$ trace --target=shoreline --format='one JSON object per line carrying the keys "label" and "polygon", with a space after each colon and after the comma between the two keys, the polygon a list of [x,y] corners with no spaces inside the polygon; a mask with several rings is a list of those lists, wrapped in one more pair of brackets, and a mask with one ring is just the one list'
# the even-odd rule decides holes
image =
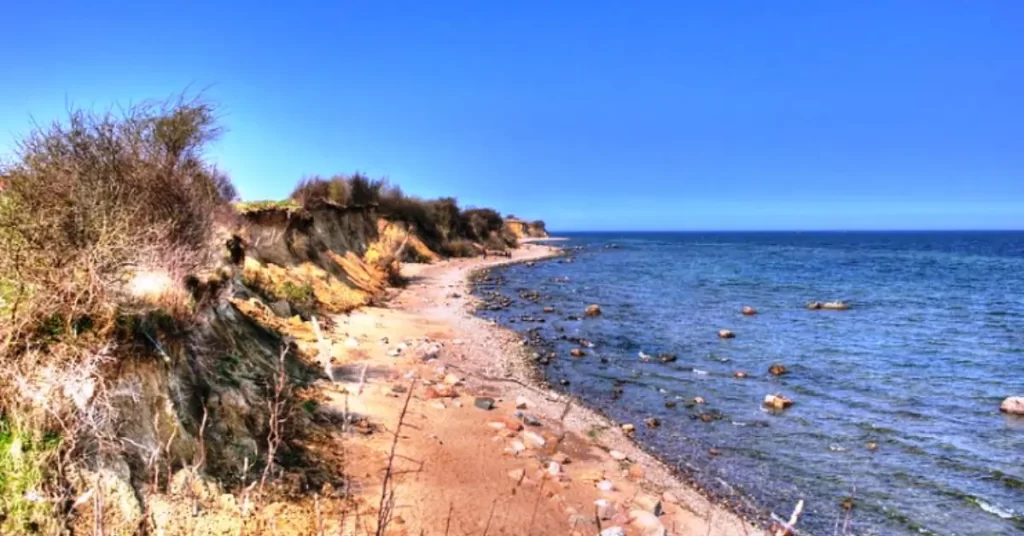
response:
{"label": "shoreline", "polygon": [[[532,362],[518,333],[476,316],[471,276],[481,270],[548,259],[562,254],[556,247],[527,243],[514,250],[510,259],[454,259],[426,265],[405,265],[402,272],[411,282],[391,296],[386,308],[369,308],[338,317],[332,338],[357,341],[356,361],[344,364],[351,371],[362,368],[366,386],[353,384],[357,374],[346,376],[344,408],[393,427],[394,416],[402,414],[396,383],[415,385],[408,412],[422,414],[419,430],[404,435],[398,449],[405,458],[422,462],[395,483],[396,502],[407,533],[444,533],[438,511],[456,510],[466,533],[521,531],[528,525],[537,533],[595,534],[600,527],[620,526],[629,534],[726,535],[762,534],[761,529],[684,480],[658,458],[646,452],[606,416],[544,385],[543,376]],[[379,462],[388,444],[383,437],[347,444],[348,455],[371,466]],[[427,344],[439,349],[434,360],[394,354],[399,340],[408,347]],[[494,409],[486,411],[474,407],[481,396],[493,400]],[[459,398],[437,397],[437,393],[452,384]],[[374,490],[375,477],[360,478],[357,487]],[[333,394],[331,407],[340,408],[341,396]],[[517,405],[526,414],[516,418]]]}

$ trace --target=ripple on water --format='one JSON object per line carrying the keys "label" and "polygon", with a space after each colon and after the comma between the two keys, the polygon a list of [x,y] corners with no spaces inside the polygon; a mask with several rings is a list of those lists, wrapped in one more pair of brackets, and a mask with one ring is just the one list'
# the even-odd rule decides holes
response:
{"label": "ripple on water", "polygon": [[[1008,534],[1024,531],[1019,505],[1024,504],[1024,426],[997,414],[998,402],[1008,393],[1024,392],[1024,338],[1018,326],[1024,307],[1024,234],[877,234],[675,234],[573,237],[568,244],[584,246],[575,264],[541,263],[533,268],[512,267],[502,271],[509,281],[493,286],[516,301],[507,312],[484,313],[500,320],[524,314],[539,315],[544,305],[579,314],[588,303],[602,304],[602,318],[573,321],[549,319],[538,331],[563,356],[572,344],[553,340],[560,332],[594,341],[593,356],[579,360],[558,359],[549,369],[552,377],[572,379],[569,388],[618,420],[659,416],[664,424],[656,431],[640,431],[638,439],[712,489],[740,490],[763,508],[784,512],[799,498],[808,498],[808,515],[800,522],[811,534],[832,534],[841,499],[856,488],[855,526],[859,534]],[[786,393],[797,403],[783,413],[764,412],[759,401],[770,392]],[[807,311],[807,301],[842,299],[854,304],[850,311]],[[640,350],[652,355],[668,351],[678,356],[675,364],[642,363],[635,357]],[[543,303],[523,303],[511,288],[545,288]],[[770,363],[784,363],[791,373],[778,378],[765,374]],[[752,319],[738,315],[743,305],[754,305],[761,313]],[[724,327],[735,331],[738,338],[721,342],[715,334]],[[694,417],[713,412],[724,419],[706,422]],[[715,459],[706,453],[712,445],[724,453]],[[743,381],[731,377],[736,370],[749,372]],[[607,242],[618,242],[622,249],[603,250]],[[706,399],[706,405],[692,405],[695,395]],[[665,408],[666,400],[678,400],[676,407]]]}

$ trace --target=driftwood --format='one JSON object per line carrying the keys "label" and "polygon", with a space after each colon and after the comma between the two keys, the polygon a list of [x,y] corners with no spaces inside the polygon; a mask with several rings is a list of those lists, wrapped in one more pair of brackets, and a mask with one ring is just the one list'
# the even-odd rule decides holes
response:
{"label": "driftwood", "polygon": [[796,531],[795,526],[798,521],[804,505],[804,500],[799,500],[788,521],[784,521],[772,513],[772,517],[777,523],[773,528],[773,536],[795,536],[799,534]]}

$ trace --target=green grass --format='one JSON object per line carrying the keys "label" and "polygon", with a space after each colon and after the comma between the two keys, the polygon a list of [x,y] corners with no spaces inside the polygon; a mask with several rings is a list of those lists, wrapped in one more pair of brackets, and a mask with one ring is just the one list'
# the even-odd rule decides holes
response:
{"label": "green grass", "polygon": [[277,209],[289,211],[296,211],[302,208],[299,203],[290,199],[285,200],[269,200],[242,202],[236,203],[235,207],[238,212],[244,214],[244,213],[253,212],[264,210]]}
{"label": "green grass", "polygon": [[36,438],[31,434],[16,428],[6,419],[0,419],[0,534],[19,534],[43,532],[43,528],[55,522],[52,507],[44,498],[46,479],[45,468],[54,461],[61,444],[61,436],[49,434]]}

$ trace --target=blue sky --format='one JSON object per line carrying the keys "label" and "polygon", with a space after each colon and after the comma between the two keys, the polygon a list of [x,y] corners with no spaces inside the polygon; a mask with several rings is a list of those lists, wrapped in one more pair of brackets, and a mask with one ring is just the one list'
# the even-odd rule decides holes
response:
{"label": "blue sky", "polygon": [[5,6],[0,43],[0,153],[9,154],[14,140],[32,125],[59,117],[69,104],[97,109],[201,88],[220,105],[228,133],[209,152],[249,199],[285,197],[301,176],[357,171],[391,178],[409,192],[426,196],[456,194],[465,205],[491,206],[524,217],[545,219],[554,230],[1024,228],[1024,2],[907,1],[883,2],[411,2],[366,1],[184,4],[148,2],[12,2]]}

